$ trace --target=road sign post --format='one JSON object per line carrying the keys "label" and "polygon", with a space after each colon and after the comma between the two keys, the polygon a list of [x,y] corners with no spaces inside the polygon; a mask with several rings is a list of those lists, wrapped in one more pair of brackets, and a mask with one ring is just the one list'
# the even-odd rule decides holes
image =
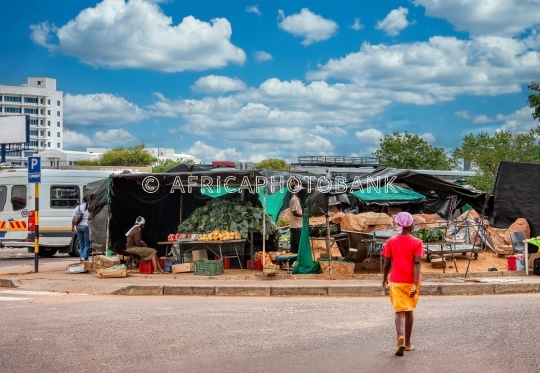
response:
{"label": "road sign post", "polygon": [[35,267],[35,272],[37,273],[39,269],[39,186],[41,179],[41,161],[40,157],[28,157],[28,183],[34,183],[35,194],[34,199],[34,211],[35,223],[34,236],[35,234],[34,241]]}

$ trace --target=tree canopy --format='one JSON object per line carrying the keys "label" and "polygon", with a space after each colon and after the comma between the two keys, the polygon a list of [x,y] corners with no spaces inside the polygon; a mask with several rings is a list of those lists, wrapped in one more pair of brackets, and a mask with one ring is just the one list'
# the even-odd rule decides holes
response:
{"label": "tree canopy", "polygon": [[424,139],[417,135],[406,132],[402,134],[396,131],[393,134],[384,136],[380,141],[378,150],[372,153],[375,157],[379,158],[381,164],[390,167],[404,169],[421,169],[444,170],[451,170],[455,164],[454,159],[447,155],[443,148],[435,147],[427,143]]}
{"label": "tree canopy", "polygon": [[532,115],[533,119],[538,120],[540,120],[540,84],[538,83],[532,82],[528,87],[529,89],[537,92],[538,93],[533,93],[528,96],[528,102],[531,108],[534,108],[535,110]]}
{"label": "tree canopy", "polygon": [[152,172],[157,173],[161,173],[166,172],[176,167],[181,164],[193,164],[193,161],[190,159],[174,161],[175,160],[166,159],[168,160],[160,160],[157,165],[152,166]]}
{"label": "tree canopy", "polygon": [[90,166],[149,166],[159,161],[158,159],[151,155],[145,148],[145,144],[139,144],[132,147],[127,147],[120,146],[106,152],[97,160],[83,160],[75,162],[77,165]]}
{"label": "tree canopy", "polygon": [[540,125],[524,133],[519,133],[503,130],[497,132],[493,135],[483,132],[476,134],[470,134],[464,137],[463,142],[461,147],[454,150],[453,155],[458,158],[467,159],[471,161],[471,166],[478,168],[478,175],[469,179],[468,182],[477,188],[488,192],[492,192],[500,161],[531,162],[540,162],[540,146],[537,141],[540,135]]}
{"label": "tree canopy", "polygon": [[254,169],[270,169],[287,170],[290,168],[289,167],[285,160],[277,158],[269,158],[262,161],[253,165]]}

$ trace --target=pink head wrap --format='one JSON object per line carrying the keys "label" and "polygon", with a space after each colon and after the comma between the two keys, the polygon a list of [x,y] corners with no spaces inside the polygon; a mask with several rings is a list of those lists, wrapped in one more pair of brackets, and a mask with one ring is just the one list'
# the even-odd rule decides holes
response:
{"label": "pink head wrap", "polygon": [[403,228],[412,226],[414,222],[413,218],[411,214],[407,212],[401,212],[396,215],[395,219],[395,223],[398,225],[399,229],[399,233],[402,233]]}

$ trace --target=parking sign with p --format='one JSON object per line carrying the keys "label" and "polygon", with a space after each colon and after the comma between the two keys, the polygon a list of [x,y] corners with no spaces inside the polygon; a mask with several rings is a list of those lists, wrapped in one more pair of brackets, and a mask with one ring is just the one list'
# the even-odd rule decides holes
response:
{"label": "parking sign with p", "polygon": [[28,160],[28,182],[31,183],[40,183],[41,179],[41,158],[39,157],[29,157]]}

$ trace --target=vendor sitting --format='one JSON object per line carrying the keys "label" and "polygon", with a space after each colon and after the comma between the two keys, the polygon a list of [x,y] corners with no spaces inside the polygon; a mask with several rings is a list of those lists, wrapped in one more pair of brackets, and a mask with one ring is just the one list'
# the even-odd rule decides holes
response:
{"label": "vendor sitting", "polygon": [[144,227],[145,223],[145,219],[139,216],[136,220],[135,224],[126,234],[127,239],[126,248],[126,252],[130,254],[134,254],[140,257],[144,261],[151,261],[153,266],[153,272],[162,274],[164,272],[159,263],[156,250],[147,246],[141,238],[141,231]]}

